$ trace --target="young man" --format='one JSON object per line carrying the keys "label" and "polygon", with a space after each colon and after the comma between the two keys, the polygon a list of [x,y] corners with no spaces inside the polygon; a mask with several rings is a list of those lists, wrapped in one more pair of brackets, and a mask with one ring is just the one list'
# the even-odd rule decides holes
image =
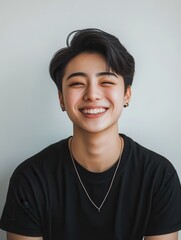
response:
{"label": "young man", "polygon": [[130,138],[118,132],[118,120],[121,115],[123,108],[128,106],[131,96],[131,88],[134,72],[134,59],[114,36],[97,29],[86,29],[74,32],[73,38],[69,44],[70,34],[67,41],[67,46],[56,53],[50,64],[50,73],[59,90],[59,97],[62,110],[66,111],[73,124],[73,135],[50,146],[21,164],[15,171],[11,179],[6,203],[1,220],[1,228],[7,231],[8,240],[58,240],[62,239],[71,240],[90,240],[94,239],[115,240],[140,240],[144,238],[148,240],[178,240],[178,231],[181,227],[181,188],[177,174],[170,162],[163,157],[141,146]]}

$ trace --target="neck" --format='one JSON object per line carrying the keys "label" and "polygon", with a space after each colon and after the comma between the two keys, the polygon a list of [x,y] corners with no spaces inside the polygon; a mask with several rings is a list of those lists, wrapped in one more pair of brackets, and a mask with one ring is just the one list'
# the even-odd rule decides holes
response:
{"label": "neck", "polygon": [[115,164],[119,157],[123,148],[122,140],[121,142],[119,137],[118,132],[114,133],[105,133],[104,131],[104,134],[98,133],[94,133],[78,134],[75,130],[74,132],[71,144],[71,150],[73,155],[77,162],[81,165],[88,170],[92,172],[102,172],[108,169]]}

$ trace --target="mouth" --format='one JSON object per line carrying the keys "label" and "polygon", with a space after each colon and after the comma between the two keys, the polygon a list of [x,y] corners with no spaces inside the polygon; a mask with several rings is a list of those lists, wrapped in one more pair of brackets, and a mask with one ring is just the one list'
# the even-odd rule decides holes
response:
{"label": "mouth", "polygon": [[102,114],[106,112],[107,108],[100,107],[98,108],[87,108],[81,109],[81,112],[86,115],[93,115],[94,116]]}

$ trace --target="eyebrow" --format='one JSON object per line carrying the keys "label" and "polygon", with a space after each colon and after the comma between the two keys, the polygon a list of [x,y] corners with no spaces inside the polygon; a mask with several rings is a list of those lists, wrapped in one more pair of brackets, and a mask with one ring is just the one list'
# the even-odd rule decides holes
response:
{"label": "eyebrow", "polygon": [[[77,72],[70,74],[67,78],[66,80],[70,79],[70,78],[78,76],[87,77],[87,74],[83,72]],[[113,76],[117,78],[119,77],[115,74],[111,72],[99,72],[101,73],[98,73],[95,75],[99,77],[100,76]]]}

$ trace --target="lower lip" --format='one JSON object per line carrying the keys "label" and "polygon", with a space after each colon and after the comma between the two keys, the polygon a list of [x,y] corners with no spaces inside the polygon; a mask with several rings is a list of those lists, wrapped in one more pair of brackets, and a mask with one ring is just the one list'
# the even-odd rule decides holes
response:
{"label": "lower lip", "polygon": [[101,117],[105,114],[107,110],[106,111],[101,113],[95,114],[87,114],[83,112],[80,113],[82,113],[84,117],[92,119]]}

